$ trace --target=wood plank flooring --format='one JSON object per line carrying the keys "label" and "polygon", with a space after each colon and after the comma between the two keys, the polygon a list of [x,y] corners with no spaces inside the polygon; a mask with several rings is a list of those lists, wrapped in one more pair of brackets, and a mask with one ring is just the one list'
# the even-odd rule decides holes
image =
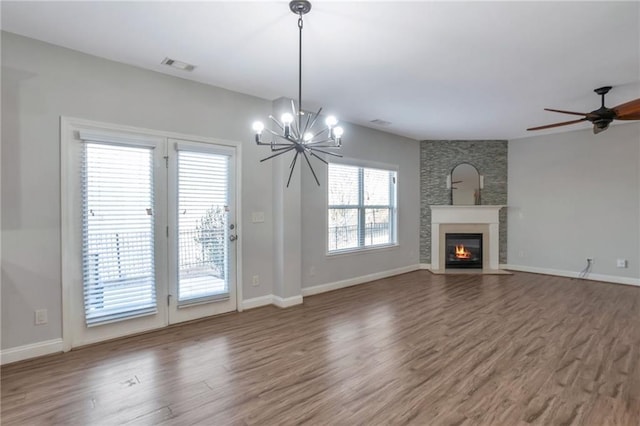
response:
{"label": "wood plank flooring", "polygon": [[368,425],[391,424],[434,425],[640,425],[640,288],[524,273],[509,275],[434,275],[426,271],[418,271],[304,299],[304,305],[283,310],[271,306],[227,315],[139,336],[1,367],[1,421],[3,425],[112,425],[117,424],[162,425]]}

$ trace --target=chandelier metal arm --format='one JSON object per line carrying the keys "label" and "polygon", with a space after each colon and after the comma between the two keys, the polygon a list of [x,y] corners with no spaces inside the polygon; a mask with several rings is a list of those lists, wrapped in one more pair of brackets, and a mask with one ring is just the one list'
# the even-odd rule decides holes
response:
{"label": "chandelier metal arm", "polygon": [[264,162],[265,161],[273,158],[286,153],[290,151],[295,148],[295,145],[290,146],[292,147],[282,150],[282,151],[260,160],[260,162]]}
{"label": "chandelier metal arm", "polygon": [[285,140],[291,143],[295,143],[296,141],[296,140],[286,136],[280,134],[270,129],[265,129],[266,131],[270,133],[274,136],[281,139]]}
{"label": "chandelier metal arm", "polygon": [[311,113],[307,118],[307,120],[303,133],[304,134],[308,131],[306,130],[312,129],[316,122],[318,117],[319,117],[321,112],[323,108],[321,106],[313,118],[313,122],[312,120],[310,124],[309,123],[311,117]]}
{"label": "chandelier metal arm", "polygon": [[324,163],[328,165],[328,162],[316,154],[312,151],[310,151],[310,155],[318,159]]}
{"label": "chandelier metal arm", "polygon": [[[324,148],[340,148],[333,144],[333,140],[329,139],[326,139],[326,140],[309,143],[306,144],[306,146]],[[327,144],[330,143],[332,144]]]}
{"label": "chandelier metal arm", "polygon": [[[269,118],[283,131],[284,131],[284,127],[276,118],[271,115],[269,115]],[[271,130],[267,128],[266,130]]]}
{"label": "chandelier metal arm", "polygon": [[[291,144],[273,144],[272,147],[271,151],[273,152],[277,152],[285,150],[289,150],[292,146]],[[280,148],[272,148],[275,146],[280,146]],[[296,147],[294,146],[293,146],[294,148]]]}
{"label": "chandelier metal arm", "polygon": [[294,155],[293,159],[289,167],[290,167],[290,173],[287,182],[287,188],[288,188],[290,183],[293,172],[295,168],[296,160],[297,162],[298,155]]}
{"label": "chandelier metal arm", "polygon": [[[305,151],[302,151],[303,155],[309,167],[318,186],[320,186],[319,180],[318,179],[313,168],[307,155]],[[297,159],[297,154],[296,157]]]}
{"label": "chandelier metal arm", "polygon": [[[291,100],[291,107],[292,117],[294,118],[290,126],[290,130],[293,134],[295,139],[299,141],[301,138],[302,133],[300,132],[301,128],[300,123],[300,115],[296,112],[296,108],[293,100]],[[298,117],[297,119],[294,117]],[[286,134],[286,129],[285,132]]]}
{"label": "chandelier metal arm", "polygon": [[256,138],[256,144],[258,145],[265,146],[269,146],[273,148],[275,146],[281,146],[288,147],[292,144],[288,143],[274,143],[273,141],[269,142],[262,142],[262,141],[258,135]]}
{"label": "chandelier metal arm", "polygon": [[[317,132],[317,133],[313,135],[312,140],[319,136],[323,133],[327,131],[327,129],[322,129]],[[329,131],[329,135],[331,133],[330,129]],[[327,139],[330,140],[332,139]]]}
{"label": "chandelier metal arm", "polygon": [[342,155],[327,151],[316,148],[310,148],[314,150],[322,153],[325,154],[337,157],[342,158]]}

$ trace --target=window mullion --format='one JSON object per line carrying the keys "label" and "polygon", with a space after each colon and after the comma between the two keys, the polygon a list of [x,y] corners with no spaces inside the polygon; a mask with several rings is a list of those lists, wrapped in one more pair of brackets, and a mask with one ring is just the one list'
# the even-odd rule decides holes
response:
{"label": "window mullion", "polygon": [[358,247],[365,247],[365,230],[366,222],[364,202],[364,169],[360,166],[358,169]]}

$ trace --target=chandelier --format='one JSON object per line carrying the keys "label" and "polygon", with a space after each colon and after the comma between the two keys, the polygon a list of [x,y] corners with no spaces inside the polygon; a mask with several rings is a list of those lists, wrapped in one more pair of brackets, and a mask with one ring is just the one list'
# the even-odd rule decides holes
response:
{"label": "chandelier", "polygon": [[[338,120],[333,116],[326,117],[324,126],[319,125],[318,120],[322,111],[321,107],[315,114],[302,111],[302,42],[303,16],[311,10],[311,3],[306,0],[294,0],[289,3],[290,10],[298,16],[299,42],[299,49],[298,110],[292,99],[291,104],[291,112],[285,112],[279,120],[270,115],[269,119],[273,121],[279,130],[279,132],[266,128],[263,123],[258,121],[252,124],[255,132],[255,140],[258,145],[268,145],[274,154],[259,161],[262,162],[279,156],[294,150],[294,156],[289,167],[290,171],[287,183],[288,188],[299,156],[304,157],[318,186],[320,184],[309,158],[314,157],[326,164],[329,164],[318,153],[338,157],[342,156],[329,150],[341,149],[342,127],[337,126]],[[263,142],[262,137],[263,130],[271,134],[271,142]]]}

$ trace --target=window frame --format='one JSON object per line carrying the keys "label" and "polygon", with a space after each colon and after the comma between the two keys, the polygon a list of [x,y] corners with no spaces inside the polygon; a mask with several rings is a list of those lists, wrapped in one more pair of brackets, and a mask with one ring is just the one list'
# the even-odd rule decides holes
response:
{"label": "window frame", "polygon": [[[326,189],[325,191],[326,201],[324,233],[325,237],[325,255],[329,257],[385,250],[399,246],[398,237],[398,165],[343,157],[331,161],[327,167]],[[329,245],[329,213],[330,209],[358,209],[358,245],[354,247],[330,250]],[[358,203],[350,205],[329,205],[329,182],[330,168],[331,164],[358,168]],[[395,183],[389,182],[389,205],[365,205],[364,200],[364,169],[382,170],[395,173]],[[366,221],[366,209],[389,209],[389,224],[390,242],[365,246],[364,241],[366,230],[363,225]]]}

